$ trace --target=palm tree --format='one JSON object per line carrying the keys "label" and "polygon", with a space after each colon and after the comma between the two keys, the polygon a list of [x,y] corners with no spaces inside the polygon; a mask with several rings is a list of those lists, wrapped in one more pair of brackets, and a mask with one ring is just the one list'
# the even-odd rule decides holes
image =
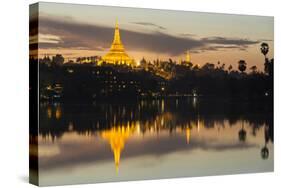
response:
{"label": "palm tree", "polygon": [[274,75],[273,74],[273,67],[274,59],[269,60],[267,57],[265,60],[264,67],[264,69],[265,73],[266,73],[270,76]]}
{"label": "palm tree", "polygon": [[269,51],[269,46],[268,44],[263,42],[261,45],[260,49],[262,54],[263,54],[265,58],[264,69],[265,73],[269,74],[270,70],[269,72],[270,66],[271,66],[269,61],[267,57],[268,56],[266,56]]}
{"label": "palm tree", "polygon": [[266,56],[269,51],[269,47],[267,43],[262,43],[260,48],[261,52],[265,57],[266,60],[267,57]]}
{"label": "palm tree", "polygon": [[246,60],[240,60],[238,63],[238,68],[242,73],[246,70],[247,66],[247,65],[245,61]]}

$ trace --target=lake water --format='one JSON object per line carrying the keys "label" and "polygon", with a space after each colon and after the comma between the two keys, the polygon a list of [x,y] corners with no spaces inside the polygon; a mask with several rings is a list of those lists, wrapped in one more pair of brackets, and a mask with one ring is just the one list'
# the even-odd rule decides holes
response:
{"label": "lake water", "polygon": [[237,102],[204,100],[196,98],[181,99],[143,100],[136,102],[100,103],[86,104],[82,105],[53,104],[44,103],[40,104],[40,127],[38,140],[39,144],[39,185],[52,185],[86,183],[131,180],[166,178],[229,174],[273,171],[273,122],[271,106],[267,104],[245,103],[238,104]]}

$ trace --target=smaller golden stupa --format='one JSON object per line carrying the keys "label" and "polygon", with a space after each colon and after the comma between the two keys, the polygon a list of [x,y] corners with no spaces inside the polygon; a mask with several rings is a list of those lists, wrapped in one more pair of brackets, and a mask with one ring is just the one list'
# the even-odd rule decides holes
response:
{"label": "smaller golden stupa", "polygon": [[100,65],[103,63],[113,64],[116,65],[120,65],[135,66],[135,61],[131,58],[128,55],[125,51],[125,49],[121,41],[120,33],[118,25],[118,22],[116,21],[114,37],[113,42],[111,46],[110,51],[104,56],[103,56],[101,60],[98,64]]}

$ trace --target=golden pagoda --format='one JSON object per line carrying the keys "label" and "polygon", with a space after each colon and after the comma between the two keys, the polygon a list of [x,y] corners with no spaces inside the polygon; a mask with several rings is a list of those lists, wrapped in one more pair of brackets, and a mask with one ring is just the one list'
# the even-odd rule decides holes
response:
{"label": "golden pagoda", "polygon": [[119,28],[118,26],[118,22],[116,21],[114,37],[110,50],[107,54],[103,56],[101,60],[98,64],[100,65],[105,62],[105,63],[117,65],[124,65],[133,66],[135,65],[135,61],[131,58],[128,55],[125,51],[125,49],[121,41]]}
{"label": "golden pagoda", "polygon": [[186,62],[189,63],[191,62],[191,56],[189,51],[186,51]]}

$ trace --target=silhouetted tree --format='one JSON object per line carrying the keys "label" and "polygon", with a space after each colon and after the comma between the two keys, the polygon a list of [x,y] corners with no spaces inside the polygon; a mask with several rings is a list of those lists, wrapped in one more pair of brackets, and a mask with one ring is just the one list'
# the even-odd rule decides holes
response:
{"label": "silhouetted tree", "polygon": [[53,65],[55,66],[59,66],[63,65],[64,61],[64,57],[60,54],[55,55],[57,56],[53,56],[52,61]]}
{"label": "silhouetted tree", "polygon": [[269,47],[267,43],[262,43],[261,45],[261,49],[260,47],[261,53],[265,56],[265,60],[267,57],[266,56],[269,51]]}
{"label": "silhouetted tree", "polygon": [[230,73],[233,68],[232,65],[229,65],[228,70]]}
{"label": "silhouetted tree", "polygon": [[201,69],[206,70],[214,70],[215,69],[215,65],[211,63],[207,63],[201,67],[203,68]]}
{"label": "silhouetted tree", "polygon": [[250,68],[250,69],[254,75],[257,71],[257,65],[256,67],[255,65]]}
{"label": "silhouetted tree", "polygon": [[247,134],[245,130],[244,129],[244,124],[242,119],[242,127],[239,132],[238,135],[239,135],[239,139],[241,142],[245,142],[246,140],[246,134]]}
{"label": "silhouetted tree", "polygon": [[218,66],[216,67],[220,67],[220,61],[217,62]]}
{"label": "silhouetted tree", "polygon": [[270,76],[274,75],[273,74],[273,67],[274,59],[268,60],[266,57],[264,65],[264,69],[265,73],[269,75]]}
{"label": "silhouetted tree", "polygon": [[244,61],[246,60],[240,60],[238,63],[238,68],[243,74],[245,70],[246,70],[247,66],[246,62]]}
{"label": "silhouetted tree", "polygon": [[267,75],[272,75],[273,71],[273,58],[271,61],[266,57],[268,56],[266,56],[269,51],[269,45],[266,43],[262,43],[260,48],[261,52],[264,56],[265,58],[264,69],[265,73],[269,74]]}
{"label": "silhouetted tree", "polygon": [[224,70],[225,68],[225,64],[223,63],[220,67],[219,65],[219,70]]}
{"label": "silhouetted tree", "polygon": [[199,71],[200,67],[197,63],[193,68],[193,70],[197,71],[198,69]]}
{"label": "silhouetted tree", "polygon": [[190,62],[187,62],[187,66],[190,70],[193,66],[194,65]]}
{"label": "silhouetted tree", "polygon": [[261,155],[262,159],[267,159],[269,155],[269,151],[266,145],[261,149]]}

